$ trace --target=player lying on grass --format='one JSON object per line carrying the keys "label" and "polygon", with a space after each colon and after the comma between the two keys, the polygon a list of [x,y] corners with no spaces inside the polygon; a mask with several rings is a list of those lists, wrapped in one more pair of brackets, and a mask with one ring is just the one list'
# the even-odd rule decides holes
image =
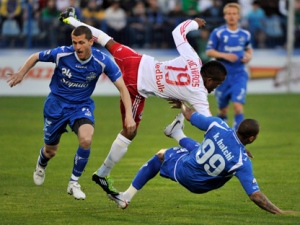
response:
{"label": "player lying on grass", "polygon": [[[202,194],[220,188],[234,176],[238,178],[245,191],[251,200],[262,209],[274,214],[293,213],[299,214],[300,212],[288,211],[284,211],[275,206],[261,191],[255,178],[252,171],[252,164],[245,151],[245,145],[250,144],[256,140],[260,129],[259,124],[255,119],[246,119],[242,121],[237,131],[231,128],[223,121],[219,118],[215,117],[206,117],[198,113],[193,109],[180,101],[173,107],[181,107],[182,113],[179,114],[172,123],[165,128],[165,135],[173,138],[179,143],[181,147],[174,147],[167,149],[161,149],[155,156],[142,166],[136,175],[128,189],[124,192],[120,192],[119,195],[108,195],[109,198],[117,203],[118,207],[125,209],[139,190],[141,190],[146,183],[160,172],[161,176],[172,180],[180,184],[191,192],[197,194]],[[186,137],[183,132],[184,122],[184,117],[200,130],[205,131],[204,140],[200,143],[190,138]]]}
{"label": "player lying on grass", "polygon": [[[147,55],[142,55],[130,48],[115,41],[104,32],[79,21],[75,19],[75,8],[69,8],[61,14],[60,20],[75,27],[82,25],[89,27],[93,34],[95,41],[103,46],[111,53],[122,72],[124,81],[130,93],[132,104],[133,115],[136,123],[136,128],[135,133],[129,133],[123,122],[123,128],[114,141],[108,154],[104,162],[98,170],[93,174],[92,179],[105,190],[107,194],[118,194],[118,191],[112,186],[112,182],[109,175],[115,164],[119,162],[127,151],[129,145],[136,135],[139,124],[142,119],[142,115],[144,108],[145,99],[149,96],[155,96],[167,99],[171,98],[188,102],[200,113],[206,116],[211,116],[207,95],[223,82],[226,76],[227,72],[224,66],[219,61],[212,61],[202,64],[201,60],[197,54],[188,42],[186,36],[189,32],[203,27],[206,23],[203,19],[197,18],[193,20],[186,20],[175,28],[172,33],[179,55],[177,58],[163,62],[159,62],[152,57]],[[122,118],[124,122],[124,106],[121,101],[120,106]]]}

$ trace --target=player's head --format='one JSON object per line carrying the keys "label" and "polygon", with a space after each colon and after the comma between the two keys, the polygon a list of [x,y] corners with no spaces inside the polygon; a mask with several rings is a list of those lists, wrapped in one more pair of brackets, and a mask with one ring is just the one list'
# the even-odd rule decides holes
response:
{"label": "player's head", "polygon": [[224,65],[220,62],[216,60],[212,60],[203,64],[200,72],[203,79],[205,88],[207,89],[208,93],[210,93],[217,87],[224,82],[225,79],[227,74],[227,71]]}
{"label": "player's head", "polygon": [[257,121],[253,119],[244,119],[240,124],[237,131],[238,136],[241,141],[244,145],[249,144],[256,140],[257,136],[259,132],[260,128],[258,121]]}
{"label": "player's head", "polygon": [[78,26],[73,30],[71,35],[72,39],[72,43],[77,55],[80,60],[84,60],[88,59],[91,55],[91,47],[93,44],[93,38],[91,30],[88,27],[84,26]]}
{"label": "player's head", "polygon": [[240,5],[237,3],[229,3],[225,5],[223,9],[224,17],[225,20],[227,24],[233,26],[237,25],[240,18]]}

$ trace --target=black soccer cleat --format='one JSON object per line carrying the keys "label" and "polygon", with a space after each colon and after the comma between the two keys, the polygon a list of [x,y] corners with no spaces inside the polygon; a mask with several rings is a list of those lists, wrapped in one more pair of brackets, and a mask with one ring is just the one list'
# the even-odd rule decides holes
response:
{"label": "black soccer cleat", "polygon": [[113,178],[109,176],[103,177],[98,176],[96,172],[95,172],[92,177],[92,180],[98,184],[107,194],[114,195],[118,195],[119,193],[116,188],[114,188],[112,184],[113,184]]}

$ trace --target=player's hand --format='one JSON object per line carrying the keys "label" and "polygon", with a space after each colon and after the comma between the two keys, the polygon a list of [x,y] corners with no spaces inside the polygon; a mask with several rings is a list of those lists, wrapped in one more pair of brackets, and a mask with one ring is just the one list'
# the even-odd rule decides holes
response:
{"label": "player's hand", "polygon": [[246,51],[242,59],[241,58],[241,62],[245,63],[245,64],[249,62],[252,58],[252,56],[248,53]]}
{"label": "player's hand", "polygon": [[233,63],[237,61],[238,60],[238,56],[236,54],[230,53],[226,53],[224,57],[224,59],[228,61]]}
{"label": "player's hand", "polygon": [[132,117],[126,117],[124,122],[125,122],[126,129],[129,134],[131,135],[135,134],[133,133],[136,132],[136,123]]}
{"label": "player's hand", "polygon": [[246,149],[246,152],[249,158],[254,158],[254,157],[250,151]]}
{"label": "player's hand", "polygon": [[19,73],[11,74],[13,73],[10,73],[6,74],[10,77],[8,78],[7,82],[9,85],[11,87],[15,86],[20,83],[23,79],[23,75]]}
{"label": "player's hand", "polygon": [[206,25],[206,21],[204,19],[198,18],[193,19],[198,23],[198,27],[201,28],[205,26]]}
{"label": "player's hand", "polygon": [[168,99],[166,100],[170,103],[168,104],[172,104],[171,108],[181,109],[182,102],[180,100],[174,99]]}

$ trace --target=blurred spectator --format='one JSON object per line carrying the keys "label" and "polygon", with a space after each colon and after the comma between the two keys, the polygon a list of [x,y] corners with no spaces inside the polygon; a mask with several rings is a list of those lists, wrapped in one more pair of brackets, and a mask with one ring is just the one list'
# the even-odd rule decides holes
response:
{"label": "blurred spectator", "polygon": [[164,26],[164,16],[160,8],[159,9],[158,1],[156,0],[148,0],[148,8],[146,12],[148,23],[149,21],[150,29],[151,29],[150,36],[150,40],[152,44],[152,48],[165,48],[167,44],[166,45],[166,40],[164,39],[166,30]]}
{"label": "blurred spectator", "polygon": [[251,34],[252,42],[252,46],[255,48],[260,47],[258,48],[263,48],[265,47],[265,43],[266,35],[264,31],[264,20],[266,20],[266,16],[264,11],[260,6],[259,1],[254,1],[252,4],[252,9],[249,13],[247,19],[247,27],[249,31]]}
{"label": "blurred spectator", "polygon": [[187,16],[185,12],[182,7],[181,3],[180,2],[176,2],[174,6],[169,12],[167,15],[168,23],[171,27],[172,30],[178,25],[185,20]]}
{"label": "blurred spectator", "polygon": [[40,31],[40,19],[39,2],[35,0],[28,0],[27,4],[24,4],[23,9],[23,21],[22,36],[25,42],[27,47],[39,47],[42,45],[40,45],[42,40],[45,36],[45,34]]}
{"label": "blurred spectator", "polygon": [[222,2],[219,0],[212,0],[212,5],[202,12],[201,17],[203,17],[206,21],[207,23],[206,28],[209,28],[207,29],[212,30],[217,27],[224,23],[223,15],[223,11]]}
{"label": "blurred spectator", "polygon": [[121,0],[120,3],[120,7],[124,9],[127,14],[128,18],[130,16],[133,8],[136,4],[136,3],[140,1],[144,2],[141,0]]}
{"label": "blurred spectator", "polygon": [[300,40],[299,42],[300,38],[300,0],[295,0],[295,41],[294,39],[295,43],[295,47],[299,48],[300,46]]}
{"label": "blurred spectator", "polygon": [[105,17],[107,28],[107,34],[115,38],[113,39],[118,42],[123,43],[126,45],[130,44],[128,39],[127,24],[127,15],[125,11],[125,10],[120,7],[120,1],[118,0],[113,0],[111,6],[106,9],[105,12]]}
{"label": "blurred spectator", "polygon": [[167,14],[167,24],[166,29],[167,29],[165,38],[166,38],[167,47],[175,48],[172,34],[172,30],[178,25],[185,20],[187,16],[185,12],[182,7],[181,2],[177,1],[174,6],[172,10]]}
{"label": "blurred spectator", "polygon": [[2,0],[0,3],[1,4],[0,9],[0,15],[1,19],[0,30],[2,29],[2,25],[4,24],[6,20],[8,20],[6,24],[4,25],[8,28],[13,32],[14,29],[16,34],[17,33],[22,29],[22,4],[21,0]]}
{"label": "blurred spectator", "polygon": [[92,26],[99,28],[101,28],[102,23],[105,18],[105,11],[102,7],[102,2],[100,5],[99,1],[95,0],[90,0],[88,3],[87,7],[83,8],[82,11],[82,18],[84,22]]}
{"label": "blurred spectator", "polygon": [[52,48],[58,45],[59,29],[60,25],[61,27],[62,25],[58,19],[60,14],[60,11],[57,10],[55,0],[48,0],[47,3],[46,7],[43,8],[41,14],[41,22],[43,30],[46,34],[48,38],[49,46],[51,48]]}
{"label": "blurred spectator", "polygon": [[200,35],[200,37],[196,40],[198,40],[197,45],[197,49],[195,49],[197,52],[202,62],[204,63],[210,60],[210,56],[209,58],[206,53],[206,48],[209,37],[211,31],[205,27],[200,30],[198,30]]}
{"label": "blurred spectator", "polygon": [[129,23],[130,41],[131,41],[130,45],[133,47],[146,47],[144,48],[150,47],[150,40],[149,40],[151,29],[150,31],[150,26],[148,23],[146,13],[146,9],[145,5],[142,1],[138,1],[132,9],[131,14],[129,19]]}
{"label": "blurred spectator", "polygon": [[198,10],[201,16],[202,14],[202,12],[206,10],[208,8],[212,6],[212,0],[198,0]]}
{"label": "blurred spectator", "polygon": [[168,13],[173,9],[174,9],[176,3],[181,2],[178,0],[158,0],[158,6],[161,10],[164,15],[170,14]]}
{"label": "blurred spectator", "polygon": [[187,15],[192,18],[195,17],[197,17],[198,13],[199,13],[198,8],[199,8],[198,5],[198,0],[182,0],[181,3],[182,3],[182,7],[186,14]]}
{"label": "blurred spectator", "polygon": [[269,48],[279,47],[283,47],[285,41],[284,39],[284,35],[281,22],[282,21],[281,17],[277,14],[273,13],[272,15],[266,17],[265,24],[266,24],[265,28],[266,38],[268,40],[266,43],[266,47]]}
{"label": "blurred spectator", "polygon": [[68,7],[70,6],[70,0],[56,0],[56,9],[61,12],[65,11],[67,8]]}

